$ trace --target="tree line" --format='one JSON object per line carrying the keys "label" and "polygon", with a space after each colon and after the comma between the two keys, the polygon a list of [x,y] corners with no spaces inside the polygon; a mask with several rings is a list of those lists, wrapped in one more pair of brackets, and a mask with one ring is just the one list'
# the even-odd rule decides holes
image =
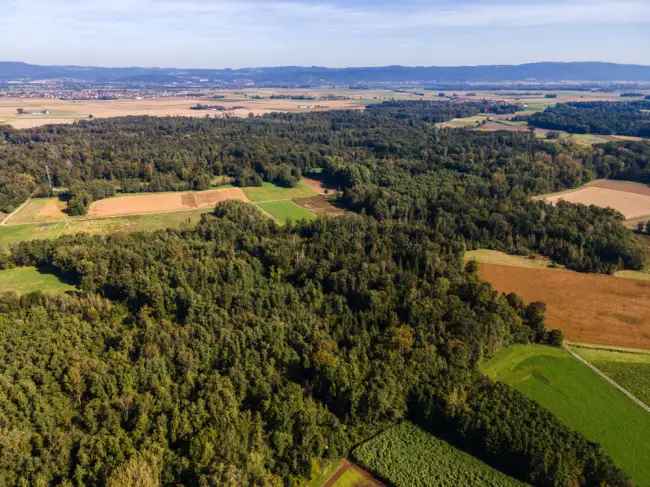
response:
{"label": "tree line", "polygon": [[558,104],[525,118],[531,126],[554,130],[563,130],[568,132],[582,134],[589,133],[607,135],[623,135],[643,137],[650,137],[650,101],[644,100],[640,101],[620,102],[573,102]]}

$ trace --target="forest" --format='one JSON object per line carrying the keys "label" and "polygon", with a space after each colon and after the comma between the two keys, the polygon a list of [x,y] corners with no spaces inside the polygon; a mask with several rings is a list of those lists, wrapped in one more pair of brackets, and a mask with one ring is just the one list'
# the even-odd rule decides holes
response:
{"label": "forest", "polygon": [[406,418],[515,478],[539,486],[628,486],[632,483],[600,447],[564,426],[545,410],[516,391],[480,375],[478,362],[512,343],[561,344],[562,332],[546,329],[543,303],[525,303],[516,295],[501,295],[479,279],[475,263],[462,264],[465,250],[480,246],[522,253],[539,252],[580,271],[605,272],[642,266],[645,255],[617,212],[563,203],[552,207],[530,196],[574,186],[600,176],[644,178],[648,145],[631,142],[589,148],[538,141],[529,134],[477,132],[436,128],[434,121],[454,116],[447,102],[382,104],[363,113],[278,114],[241,120],[128,117],[25,130],[1,129],[0,192],[5,210],[32,194],[49,192],[48,177],[66,192],[74,208],[119,191],[202,188],[217,176],[227,175],[243,186],[266,180],[288,185],[307,173],[340,190],[340,204],[357,214],[279,226],[247,203],[222,202],[193,229],[101,236],[81,235],[21,243],[0,252],[0,268],[31,265],[54,273],[79,289],[62,296],[3,294],[0,303],[0,485],[123,486],[138,478],[151,485],[229,486],[291,486],[308,477],[314,458],[341,458],[356,445]]}
{"label": "forest", "polygon": [[245,203],[222,203],[193,230],[96,237],[79,235],[58,240],[21,243],[5,259],[5,265],[32,265],[48,268],[80,287],[79,293],[59,297],[3,295],[0,299],[0,416],[2,420],[0,484],[9,485],[120,485],[137,475],[169,485],[296,485],[297,479],[308,476],[311,458],[342,456],[358,443],[405,417],[443,435],[521,480],[538,485],[630,485],[626,477],[597,446],[563,426],[555,418],[517,392],[480,377],[477,361],[512,343],[559,343],[561,336],[544,328],[544,307],[539,303],[525,304],[515,296],[501,296],[477,277],[475,265],[462,266],[461,244],[440,238],[428,225],[379,221],[367,216],[353,216],[280,227]]}
{"label": "forest", "polygon": [[624,135],[650,138],[650,101],[644,100],[642,101],[616,102],[572,102],[560,104],[550,107],[543,111],[525,118],[531,126],[554,130],[562,130],[572,133],[589,133],[607,135]]}
{"label": "forest", "polygon": [[639,269],[645,256],[629,232],[623,228],[621,215],[609,210],[564,204],[553,207],[530,199],[534,195],[575,187],[596,177],[625,175],[643,180],[648,163],[646,144],[630,142],[591,149],[536,140],[528,133],[489,133],[437,128],[435,122],[487,110],[484,102],[386,102],[360,113],[347,111],[304,114],[278,114],[248,119],[127,118],[85,121],[69,126],[54,126],[18,131],[7,127],[0,129],[0,211],[10,212],[30,195],[48,194],[51,186],[65,188],[69,214],[84,214],[91,202],[116,192],[171,191],[208,188],[214,177],[228,175],[240,186],[258,185],[267,180],[283,186],[294,186],[303,174],[317,173],[342,193],[340,205],[381,219],[427,223],[449,239],[461,239],[467,248],[487,247],[519,254],[541,253],[575,270],[611,273],[622,268]]}

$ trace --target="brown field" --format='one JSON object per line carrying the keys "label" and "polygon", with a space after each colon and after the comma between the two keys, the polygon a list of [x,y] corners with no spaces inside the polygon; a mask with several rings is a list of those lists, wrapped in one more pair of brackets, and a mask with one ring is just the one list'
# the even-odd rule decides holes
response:
{"label": "brown field", "polygon": [[340,216],[346,213],[344,210],[333,205],[328,198],[321,194],[313,197],[295,199],[294,202],[300,206],[318,215],[335,216]]}
{"label": "brown field", "polygon": [[597,180],[577,189],[537,197],[536,199],[542,199],[549,203],[554,204],[561,200],[573,203],[577,203],[615,209],[623,214],[626,220],[631,220],[650,215],[650,187],[643,184],[624,181]]}
{"label": "brown field", "polygon": [[59,221],[69,217],[63,212],[67,204],[57,198],[33,198],[28,201],[5,222],[7,224],[47,223],[48,222]]}
{"label": "brown field", "polygon": [[561,329],[569,341],[650,350],[650,282],[646,281],[591,274],[585,274],[558,269],[530,268],[480,263],[479,270],[481,277],[491,283],[498,291],[506,293],[515,292],[528,302],[541,301],[547,303],[547,322],[550,327]]}
{"label": "brown field", "polygon": [[88,218],[97,218],[119,216],[182,211],[212,207],[219,202],[229,200],[236,200],[248,202],[249,200],[240,188],[228,188],[199,192],[142,194],[116,197],[96,201],[91,204],[88,213]]}

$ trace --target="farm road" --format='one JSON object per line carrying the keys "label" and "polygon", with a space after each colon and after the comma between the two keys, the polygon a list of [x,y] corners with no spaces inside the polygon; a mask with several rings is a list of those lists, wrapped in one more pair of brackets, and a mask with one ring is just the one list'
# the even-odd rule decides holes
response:
{"label": "farm road", "polygon": [[569,348],[568,346],[563,347],[568,351],[569,354],[588,367],[613,386],[623,393],[634,402],[647,412],[650,413],[650,406],[649,406],[635,396],[629,391],[620,385],[615,381],[609,377],[592,364],[580,356]]}

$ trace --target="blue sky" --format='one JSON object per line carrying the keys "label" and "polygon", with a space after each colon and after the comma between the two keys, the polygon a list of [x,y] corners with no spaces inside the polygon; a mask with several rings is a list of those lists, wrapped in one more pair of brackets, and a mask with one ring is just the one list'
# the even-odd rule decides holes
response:
{"label": "blue sky", "polygon": [[546,60],[594,60],[646,64],[650,65],[650,0],[405,0],[397,1],[375,0],[0,0],[0,60],[17,60],[35,63],[120,66],[229,67],[293,65],[360,66],[395,64],[424,65],[510,64]]}

